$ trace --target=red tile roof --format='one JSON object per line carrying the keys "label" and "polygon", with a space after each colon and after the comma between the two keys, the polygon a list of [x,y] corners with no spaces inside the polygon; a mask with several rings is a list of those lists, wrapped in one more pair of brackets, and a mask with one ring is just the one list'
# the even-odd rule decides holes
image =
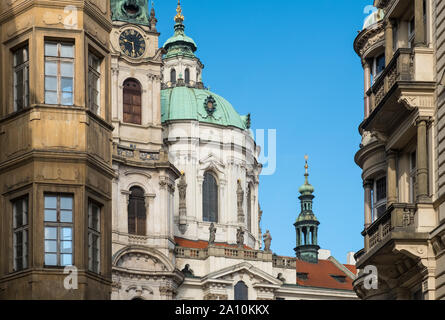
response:
{"label": "red tile roof", "polygon": [[[350,278],[332,262],[328,260],[319,260],[317,264],[313,264],[303,261],[296,259],[296,269],[297,273],[307,273],[307,281],[297,277],[297,285],[309,287],[314,287],[334,289],[353,290],[352,281],[354,281]],[[342,283],[332,277],[333,276],[345,277],[345,281],[346,282]],[[345,266],[351,270],[353,266]]]}
{"label": "red tile roof", "polygon": [[350,270],[350,271],[356,275],[357,274],[357,270],[355,265],[351,265],[345,264],[344,266]]}
{"label": "red tile roof", "polygon": [[[207,241],[199,240],[195,241],[177,237],[175,237],[175,241],[177,245],[178,246],[187,248],[198,249],[203,249],[207,248],[209,244],[208,243]],[[236,244],[218,243],[213,244],[216,246],[222,246],[230,248],[239,248]],[[252,250],[253,249],[249,247],[245,245],[244,245],[244,249]]]}

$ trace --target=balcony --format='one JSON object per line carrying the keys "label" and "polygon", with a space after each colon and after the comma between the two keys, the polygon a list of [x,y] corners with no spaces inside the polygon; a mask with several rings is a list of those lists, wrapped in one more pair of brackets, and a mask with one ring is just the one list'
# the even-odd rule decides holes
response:
{"label": "balcony", "polygon": [[392,232],[414,232],[414,217],[416,210],[416,204],[400,203],[395,203],[390,206],[383,215],[372,224],[365,230],[361,233],[365,238],[365,255],[375,247],[384,242],[390,237]]}
{"label": "balcony", "polygon": [[415,110],[421,115],[428,116],[432,116],[434,112],[434,92],[436,84],[432,81],[433,67],[433,55],[431,50],[427,48],[401,48],[396,51],[393,57],[384,70],[375,81],[373,85],[366,93],[369,98],[370,114],[360,125],[360,129],[364,131],[378,131],[389,135],[395,127],[399,125]]}

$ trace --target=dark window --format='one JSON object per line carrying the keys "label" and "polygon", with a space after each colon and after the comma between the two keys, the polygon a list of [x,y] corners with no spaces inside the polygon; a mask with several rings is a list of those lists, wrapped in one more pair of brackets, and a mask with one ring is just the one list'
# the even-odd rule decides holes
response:
{"label": "dark window", "polygon": [[378,180],[377,179],[376,186],[376,191],[377,195],[376,200],[379,201],[386,199],[387,195],[386,194],[386,177],[385,177]]}
{"label": "dark window", "polygon": [[146,236],[146,212],[145,201],[144,190],[139,187],[132,187],[130,190],[131,194],[130,195],[130,199],[128,207],[128,234],[141,235]]}
{"label": "dark window", "polygon": [[100,273],[100,246],[101,238],[100,227],[101,219],[100,221],[101,213],[101,206],[90,200],[88,208],[88,250],[89,270],[96,273]]}
{"label": "dark window", "polygon": [[186,69],[185,72],[185,83],[189,84],[190,82],[190,73],[189,69]]}
{"label": "dark window", "polygon": [[171,83],[175,84],[176,82],[176,70],[174,69],[172,69],[170,75],[170,79]]}
{"label": "dark window", "polygon": [[28,268],[28,231],[29,227],[28,218],[28,196],[12,201],[13,209],[13,257],[14,271],[19,271]]}
{"label": "dark window", "polygon": [[346,281],[346,276],[336,275],[331,275],[331,277],[335,279],[337,281],[341,283],[345,283]]}
{"label": "dark window", "polygon": [[203,189],[203,221],[212,222],[218,222],[218,186],[215,178],[212,173],[206,172],[204,176]]}
{"label": "dark window", "polygon": [[379,75],[385,68],[385,55],[382,55],[376,58],[376,75]]}
{"label": "dark window", "polygon": [[142,91],[141,86],[137,80],[133,79],[128,79],[124,82],[123,95],[123,119],[124,123],[129,123],[141,125],[142,108],[142,104],[141,97]]}
{"label": "dark window", "polygon": [[73,264],[73,197],[68,195],[45,195],[44,200],[45,241],[45,266],[72,266]]}
{"label": "dark window", "polygon": [[29,106],[29,60],[28,45],[19,49],[14,52],[14,60],[13,64],[14,72],[14,111],[18,111],[23,109]]}
{"label": "dark window", "polygon": [[244,282],[243,281],[239,281],[235,286],[235,299],[233,300],[248,300],[248,288]]}
{"label": "dark window", "polygon": [[297,278],[300,280],[308,280],[308,273],[297,273]]}

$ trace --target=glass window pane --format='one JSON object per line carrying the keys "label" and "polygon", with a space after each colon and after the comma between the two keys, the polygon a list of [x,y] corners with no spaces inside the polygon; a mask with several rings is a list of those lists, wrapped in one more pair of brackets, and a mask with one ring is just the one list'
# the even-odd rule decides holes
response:
{"label": "glass window pane", "polygon": [[67,92],[73,92],[73,78],[69,78],[63,77],[61,80],[61,85],[62,91]]}
{"label": "glass window pane", "polygon": [[57,62],[51,61],[46,61],[45,64],[45,75],[48,75],[57,76]]}
{"label": "glass window pane", "polygon": [[45,265],[50,266],[56,266],[57,264],[57,254],[45,254]]}
{"label": "glass window pane", "polygon": [[61,65],[61,74],[62,76],[73,77],[74,73],[74,68],[73,63],[67,62],[62,62]]}
{"label": "glass window pane", "polygon": [[72,253],[72,241],[61,241],[61,253]]}
{"label": "glass window pane", "polygon": [[61,47],[61,57],[73,58],[74,56],[74,45],[70,44],[62,44]]}
{"label": "glass window pane", "polygon": [[73,97],[72,93],[68,92],[63,92],[62,95],[62,99],[61,104],[64,105],[73,105]]}
{"label": "glass window pane", "polygon": [[50,210],[46,209],[45,212],[45,221],[50,222],[57,222],[57,210]]}
{"label": "glass window pane", "polygon": [[57,56],[57,44],[55,43],[47,43],[49,42],[45,43],[45,55],[48,56]]}
{"label": "glass window pane", "polygon": [[61,213],[60,221],[65,223],[72,222],[72,211],[66,211],[62,210]]}
{"label": "glass window pane", "polygon": [[46,227],[45,230],[45,239],[48,240],[57,240],[57,228],[53,227]]}
{"label": "glass window pane", "polygon": [[71,241],[72,239],[72,228],[61,228],[61,232],[60,237],[61,235],[61,240],[66,241]]}
{"label": "glass window pane", "polygon": [[45,240],[45,252],[48,253],[57,253],[57,241],[55,240]]}
{"label": "glass window pane", "polygon": [[58,103],[57,98],[57,94],[56,92],[46,91],[45,94],[45,103],[48,104],[56,104]]}
{"label": "glass window pane", "polygon": [[57,197],[55,196],[45,196],[45,209],[57,209]]}
{"label": "glass window pane", "polygon": [[48,90],[57,91],[57,77],[53,76],[46,76],[45,79],[45,89]]}
{"label": "glass window pane", "polygon": [[73,210],[73,198],[71,197],[61,197],[60,201],[60,205],[61,209]]}
{"label": "glass window pane", "polygon": [[61,265],[64,266],[71,266],[72,264],[72,254],[61,254]]}

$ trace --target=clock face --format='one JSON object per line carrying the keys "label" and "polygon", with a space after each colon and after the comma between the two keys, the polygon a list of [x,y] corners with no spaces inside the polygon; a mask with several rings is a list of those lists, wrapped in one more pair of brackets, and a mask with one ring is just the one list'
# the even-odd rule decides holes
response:
{"label": "clock face", "polygon": [[133,29],[127,29],[121,33],[119,40],[119,44],[121,49],[124,54],[130,57],[135,58],[141,57],[145,53],[146,45],[142,35],[137,31]]}

